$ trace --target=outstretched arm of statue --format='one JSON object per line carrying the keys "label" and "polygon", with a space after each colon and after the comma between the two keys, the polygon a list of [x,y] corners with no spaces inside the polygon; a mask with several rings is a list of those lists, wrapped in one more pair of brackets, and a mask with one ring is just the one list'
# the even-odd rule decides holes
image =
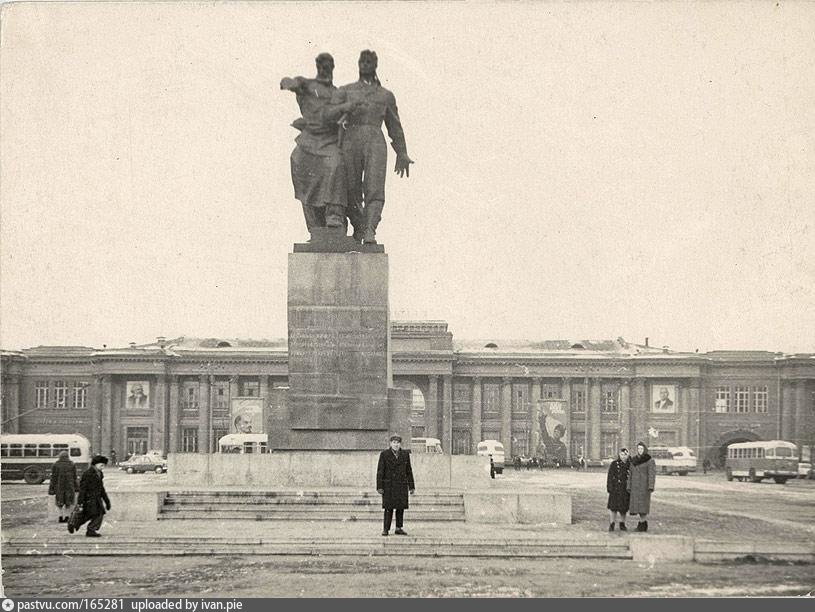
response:
{"label": "outstretched arm of statue", "polygon": [[326,107],[323,111],[323,120],[329,122],[336,122],[341,117],[350,113],[352,113],[358,108],[365,105],[365,102],[361,100],[351,100],[340,103],[332,104]]}
{"label": "outstretched arm of statue", "polygon": [[284,77],[280,83],[280,90],[287,90],[295,92],[300,91],[305,81],[305,77],[296,77],[292,78],[288,77]]}
{"label": "outstretched arm of statue", "polygon": [[409,177],[409,167],[413,162],[408,155],[406,145],[404,133],[398,113],[398,110],[394,98],[391,98],[386,107],[384,122],[389,135],[391,139],[391,144],[396,154],[395,172],[401,177],[405,176]]}

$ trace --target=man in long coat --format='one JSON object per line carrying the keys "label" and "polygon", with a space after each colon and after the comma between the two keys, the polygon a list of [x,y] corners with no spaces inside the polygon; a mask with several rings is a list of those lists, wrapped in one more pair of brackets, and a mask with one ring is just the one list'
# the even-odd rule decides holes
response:
{"label": "man in long coat", "polygon": [[60,451],[58,460],[52,465],[49,486],[49,495],[55,495],[55,503],[59,510],[59,523],[66,523],[71,512],[72,507],[75,502],[76,493],[79,487],[79,484],[75,465],[70,461],[68,451]]}
{"label": "man in long coat", "polygon": [[408,535],[403,529],[404,510],[409,507],[409,494],[415,493],[415,486],[409,452],[401,449],[401,437],[393,434],[390,438],[390,447],[380,453],[377,472],[377,490],[382,496],[382,506],[384,510],[383,536],[389,535],[394,512],[396,510],[396,524],[395,535]]}
{"label": "man in long coat", "polygon": [[655,462],[648,452],[648,447],[641,441],[637,445],[637,454],[631,458],[627,488],[630,494],[629,514],[639,514],[639,520],[636,530],[642,532],[647,532],[648,526],[646,518],[650,510],[650,499],[655,487],[656,466]]}
{"label": "man in long coat", "polygon": [[[89,521],[86,531],[86,537],[100,537],[98,530],[101,526],[105,512],[111,508],[111,504],[103,483],[103,470],[108,461],[107,457],[97,455],[92,458],[91,466],[83,475],[80,481],[77,503],[83,508],[82,523]],[[69,522],[68,531],[72,534],[79,525],[75,526]]]}
{"label": "man in long coat", "polygon": [[619,514],[619,531],[627,531],[625,516],[629,509],[630,501],[630,495],[627,489],[629,466],[629,454],[627,448],[621,448],[617,459],[610,464],[607,477],[607,491],[609,495],[607,504],[610,520],[609,531],[614,531],[615,521]]}

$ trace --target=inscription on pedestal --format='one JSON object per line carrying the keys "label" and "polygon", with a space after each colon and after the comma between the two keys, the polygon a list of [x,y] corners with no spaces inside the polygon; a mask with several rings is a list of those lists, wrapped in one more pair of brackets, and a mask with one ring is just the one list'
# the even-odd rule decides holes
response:
{"label": "inscription on pedestal", "polygon": [[291,428],[297,430],[386,430],[388,426],[387,351],[388,323],[387,284],[387,256],[383,254],[335,253],[297,253],[289,256],[289,412]]}

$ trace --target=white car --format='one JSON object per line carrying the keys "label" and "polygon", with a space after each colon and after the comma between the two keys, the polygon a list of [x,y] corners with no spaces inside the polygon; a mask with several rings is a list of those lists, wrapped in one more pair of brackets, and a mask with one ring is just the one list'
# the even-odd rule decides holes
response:
{"label": "white car", "polygon": [[813,468],[811,463],[807,462],[798,462],[798,478],[803,479],[815,479],[815,473],[813,473]]}

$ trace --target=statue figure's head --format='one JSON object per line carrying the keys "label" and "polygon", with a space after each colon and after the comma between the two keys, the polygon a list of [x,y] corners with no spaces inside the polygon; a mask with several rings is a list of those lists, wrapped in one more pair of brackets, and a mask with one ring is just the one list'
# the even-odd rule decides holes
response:
{"label": "statue figure's head", "polygon": [[334,60],[330,53],[320,53],[315,59],[318,80],[325,81],[330,83],[333,79]]}
{"label": "statue figure's head", "polygon": [[360,54],[358,62],[359,72],[360,79],[371,80],[379,83],[376,72],[378,61],[376,53],[371,50],[363,50]]}

